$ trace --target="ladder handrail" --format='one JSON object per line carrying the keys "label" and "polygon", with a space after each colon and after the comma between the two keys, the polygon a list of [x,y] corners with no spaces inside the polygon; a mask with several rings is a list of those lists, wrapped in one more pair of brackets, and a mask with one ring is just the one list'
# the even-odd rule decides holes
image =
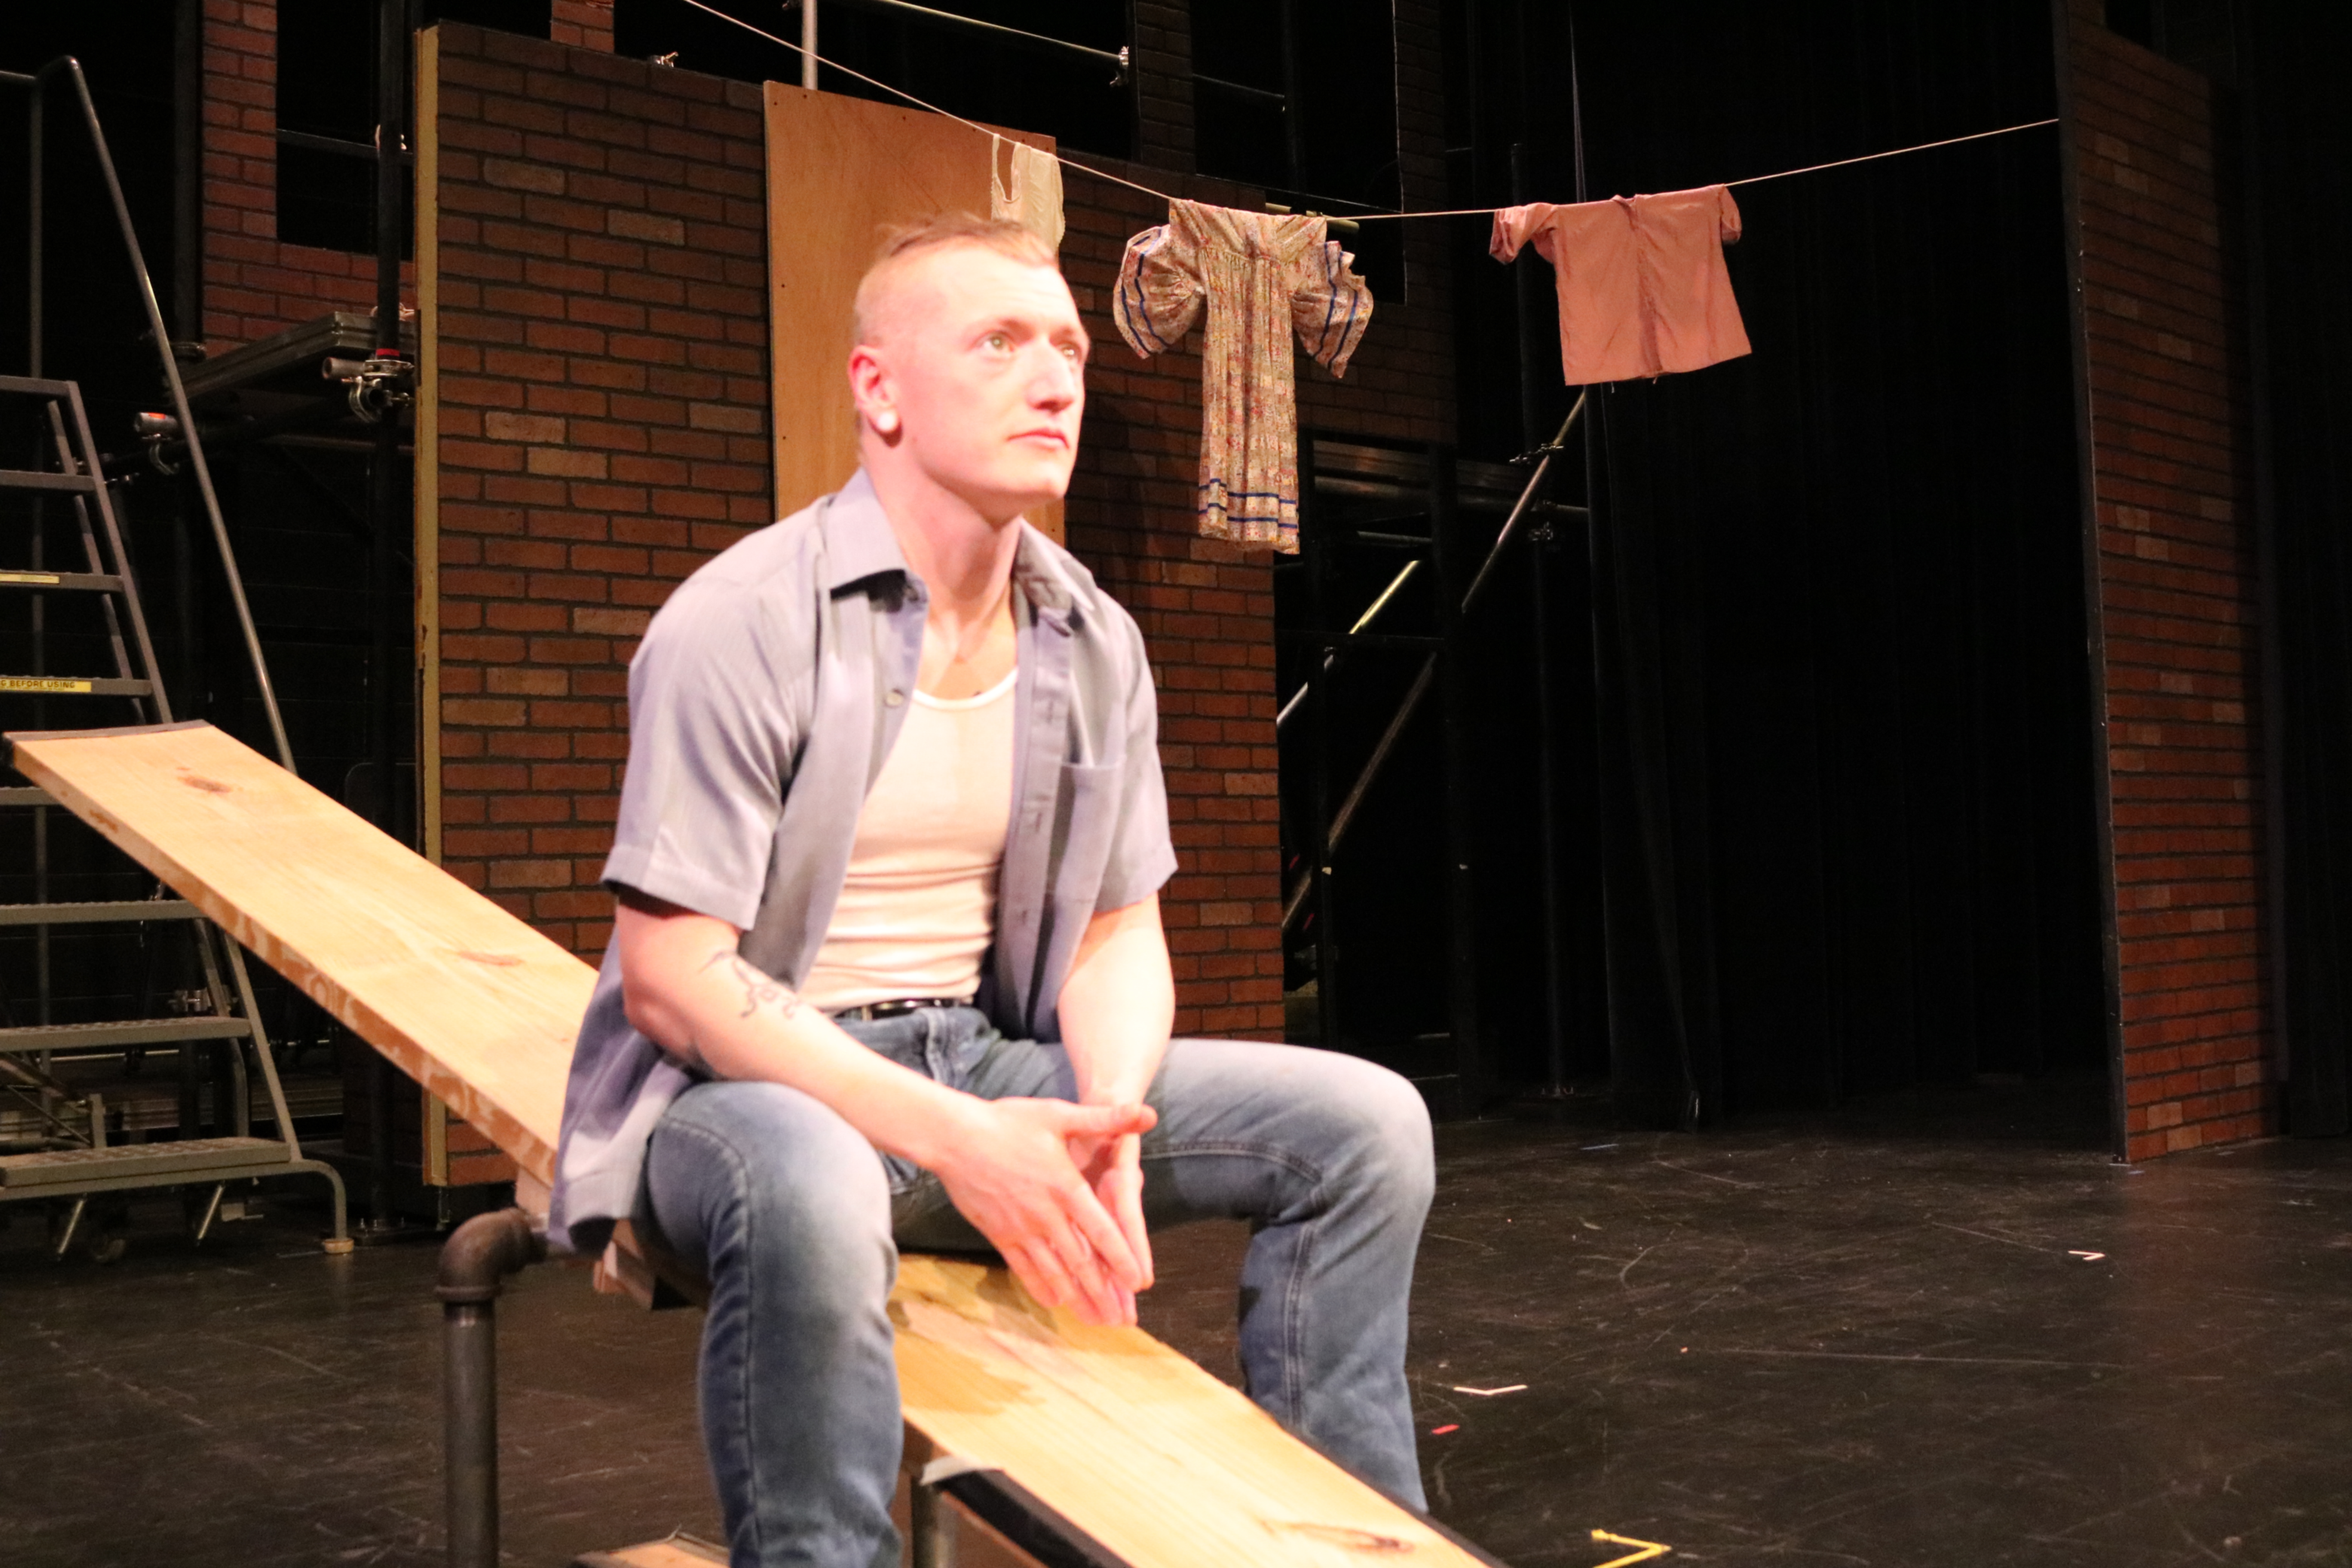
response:
{"label": "ladder handrail", "polygon": [[34,166],[28,182],[31,210],[28,216],[31,375],[43,376],[42,266],[42,140],[39,133],[47,87],[54,76],[70,79],[126,250],[176,418],[179,422],[267,716],[278,760],[290,773],[295,771],[294,758],[223,513],[150,274],[146,268],[110,151],[79,62],[69,54],[50,61],[34,73],[0,72],[0,85],[26,87],[30,95],[34,131],[30,143]]}

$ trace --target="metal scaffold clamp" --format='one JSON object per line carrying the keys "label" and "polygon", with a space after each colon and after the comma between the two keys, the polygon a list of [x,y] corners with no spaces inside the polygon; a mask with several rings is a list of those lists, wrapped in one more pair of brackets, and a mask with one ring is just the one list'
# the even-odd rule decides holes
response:
{"label": "metal scaffold clamp", "polygon": [[178,420],[171,414],[151,411],[136,413],[133,421],[134,432],[142,448],[149,466],[165,476],[176,476],[183,471],[182,467],[164,456],[164,444],[180,442],[183,430]]}
{"label": "metal scaffold clamp", "polygon": [[383,347],[364,361],[331,356],[321,363],[322,377],[346,384],[351,411],[359,420],[371,425],[381,423],[398,409],[413,403],[416,365],[395,350]]}

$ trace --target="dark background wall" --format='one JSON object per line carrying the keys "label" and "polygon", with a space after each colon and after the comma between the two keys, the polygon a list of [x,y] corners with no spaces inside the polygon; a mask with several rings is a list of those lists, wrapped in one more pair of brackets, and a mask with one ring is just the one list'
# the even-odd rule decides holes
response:
{"label": "dark background wall", "polygon": [[[1747,236],[1728,257],[1755,354],[1691,374],[1608,389],[1589,406],[1598,518],[1588,549],[1554,557],[1562,731],[1581,752],[1567,782],[1563,875],[1575,915],[1573,1068],[1612,1079],[1620,1110],[1643,1121],[1806,1104],[1907,1084],[2098,1068],[2102,1059],[2080,563],[2056,136],[2049,130],[1738,189]],[[2055,112],[2048,14],[2040,5],[1744,7],[1687,3],[1638,7],[1471,7],[1459,25],[1471,144],[1462,195],[1508,199],[1508,141],[1526,142],[1527,195],[1551,199],[1591,197],[1686,188],[2045,118]],[[1465,298],[1465,439],[1521,437],[1507,296],[1491,284]],[[1550,269],[1537,268],[1534,419],[1546,431],[1570,404],[1550,342]]]}
{"label": "dark background wall", "polygon": [[2269,907],[2276,931],[2273,973],[2291,1131],[2336,1134],[2352,1131],[2352,305],[2336,277],[2352,239],[2352,212],[2335,195],[2352,160],[2352,103],[2342,91],[2341,62],[2352,57],[2352,16],[2342,7],[2246,0],[2229,37],[2242,139],[2232,174],[2244,192],[2255,509],[2268,591],[2263,604],[2272,744],[2269,800],[2274,827]]}

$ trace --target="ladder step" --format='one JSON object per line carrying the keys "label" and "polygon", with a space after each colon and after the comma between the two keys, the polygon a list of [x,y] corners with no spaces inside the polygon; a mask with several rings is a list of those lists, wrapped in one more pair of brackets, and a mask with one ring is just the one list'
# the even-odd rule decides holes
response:
{"label": "ladder step", "polygon": [[50,589],[64,591],[88,591],[119,593],[124,591],[121,576],[110,574],[57,573],[9,570],[0,570],[0,588]]}
{"label": "ladder step", "polygon": [[84,678],[9,675],[0,675],[0,693],[115,697],[147,697],[152,694],[152,683],[145,679],[117,678]]}
{"label": "ladder step", "polygon": [[53,805],[58,804],[48,792],[37,786],[0,787],[0,807]]}
{"label": "ladder step", "polygon": [[92,494],[100,489],[99,482],[89,475],[55,473],[41,471],[0,469],[0,490],[44,491]]}
{"label": "ladder step", "polygon": [[188,921],[201,918],[201,912],[194,903],[179,900],[134,900],[81,901],[26,904],[0,904],[0,926],[66,925],[158,921]]}
{"label": "ladder step", "polygon": [[0,395],[24,395],[56,399],[68,398],[73,394],[75,384],[68,381],[0,375]]}
{"label": "ladder step", "polygon": [[243,1038],[251,1035],[251,1024],[244,1018],[200,1017],[142,1020],[108,1023],[0,1028],[0,1052],[58,1051],[123,1048],[207,1040]]}
{"label": "ladder step", "polygon": [[73,1184],[94,1178],[184,1175],[191,1182],[219,1180],[289,1163],[292,1156],[286,1142],[275,1139],[226,1137],[164,1143],[120,1145],[101,1149],[81,1148],[0,1157],[0,1188],[14,1190]]}

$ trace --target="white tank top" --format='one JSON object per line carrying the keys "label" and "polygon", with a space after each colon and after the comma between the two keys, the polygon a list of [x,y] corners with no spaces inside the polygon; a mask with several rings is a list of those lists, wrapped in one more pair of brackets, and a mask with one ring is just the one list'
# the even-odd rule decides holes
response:
{"label": "white tank top", "polygon": [[999,868],[1007,835],[1012,797],[1015,670],[988,690],[964,700],[941,700],[916,690],[897,740],[860,812],[846,879],[820,950],[800,990],[807,1003],[825,1012],[908,996],[969,999],[978,988],[982,963],[991,943]]}

